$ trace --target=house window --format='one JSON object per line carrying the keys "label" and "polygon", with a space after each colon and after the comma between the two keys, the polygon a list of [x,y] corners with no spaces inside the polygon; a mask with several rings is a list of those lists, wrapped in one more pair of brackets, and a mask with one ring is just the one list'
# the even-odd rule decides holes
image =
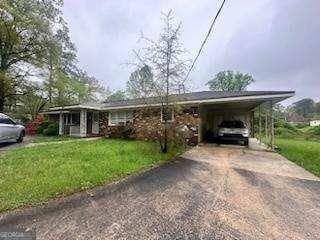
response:
{"label": "house window", "polygon": [[64,124],[67,125],[79,125],[80,123],[80,113],[71,113],[69,114],[64,114]]}
{"label": "house window", "polygon": [[173,109],[167,109],[166,114],[165,111],[162,110],[161,113],[161,121],[164,122],[165,122],[166,119],[169,123],[170,122],[174,121],[174,113]]}
{"label": "house window", "polygon": [[118,112],[110,112],[109,115],[109,125],[125,125],[133,122],[133,112],[131,111],[122,111]]}

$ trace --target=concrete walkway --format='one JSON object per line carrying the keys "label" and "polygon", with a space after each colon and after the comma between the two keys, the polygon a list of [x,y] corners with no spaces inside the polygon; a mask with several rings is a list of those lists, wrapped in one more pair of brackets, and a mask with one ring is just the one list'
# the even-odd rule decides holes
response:
{"label": "concrete walkway", "polygon": [[253,150],[229,146],[218,147],[210,145],[205,145],[200,147],[196,147],[187,152],[173,162],[149,171],[139,176],[133,177],[119,183],[93,189],[89,193],[85,192],[50,202],[42,207],[27,209],[0,216],[0,226],[7,227],[13,225],[37,229],[37,239],[173,239],[310,239],[320,239],[320,182],[318,178],[280,156],[276,153]]}

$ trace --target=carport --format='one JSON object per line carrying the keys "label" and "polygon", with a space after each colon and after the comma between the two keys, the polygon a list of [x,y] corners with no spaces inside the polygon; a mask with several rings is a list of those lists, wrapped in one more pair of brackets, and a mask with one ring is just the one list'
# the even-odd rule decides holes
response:
{"label": "carport", "polygon": [[[274,149],[274,122],[273,109],[275,104],[287,98],[287,95],[279,95],[271,94],[269,95],[262,95],[239,97],[220,99],[218,101],[204,102],[199,104],[200,121],[199,126],[199,142],[213,142],[217,139],[219,126],[222,121],[236,120],[240,120],[245,123],[250,132],[250,137],[254,137],[257,132],[259,141],[261,142],[262,134],[262,128],[264,128],[265,135],[268,145],[271,149]],[[261,126],[263,122],[265,126]]]}

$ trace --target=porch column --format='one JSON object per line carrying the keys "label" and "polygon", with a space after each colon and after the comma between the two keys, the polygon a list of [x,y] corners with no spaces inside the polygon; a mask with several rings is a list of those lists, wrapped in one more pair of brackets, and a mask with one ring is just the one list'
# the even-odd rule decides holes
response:
{"label": "porch column", "polygon": [[82,109],[80,112],[80,137],[86,137],[87,133],[87,111]]}
{"label": "porch column", "polygon": [[63,135],[63,127],[64,129],[63,124],[63,113],[60,113],[59,116],[59,135]]}

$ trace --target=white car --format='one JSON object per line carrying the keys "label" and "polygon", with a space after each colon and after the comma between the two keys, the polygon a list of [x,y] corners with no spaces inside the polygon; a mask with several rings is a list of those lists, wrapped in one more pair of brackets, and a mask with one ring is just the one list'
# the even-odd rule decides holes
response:
{"label": "white car", "polygon": [[219,141],[229,141],[227,140],[234,141],[242,141],[245,146],[248,146],[249,142],[249,130],[243,122],[239,120],[232,120],[230,121],[223,121],[219,126],[218,135]]}
{"label": "white car", "polygon": [[6,115],[0,113],[0,143],[12,141],[12,140],[16,141],[20,143],[23,141],[23,137],[25,136],[25,127],[16,123],[16,122]]}

